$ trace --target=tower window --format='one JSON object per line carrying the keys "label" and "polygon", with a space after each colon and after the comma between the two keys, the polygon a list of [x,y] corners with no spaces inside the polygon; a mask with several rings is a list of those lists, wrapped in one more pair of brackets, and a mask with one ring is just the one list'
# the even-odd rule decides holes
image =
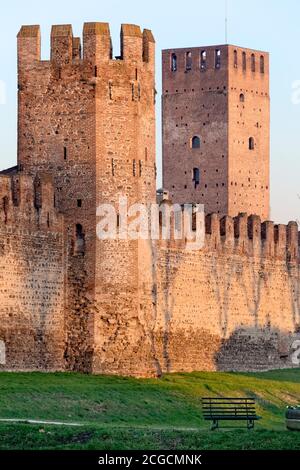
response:
{"label": "tower window", "polygon": [[237,68],[238,66],[238,55],[237,50],[234,50],[234,68]]}
{"label": "tower window", "polygon": [[199,137],[198,136],[194,136],[191,140],[191,148],[194,149],[199,149],[201,145],[201,142]]}
{"label": "tower window", "polygon": [[254,72],[256,71],[256,63],[255,56],[253,53],[251,56],[251,71]]}
{"label": "tower window", "polygon": [[262,75],[265,71],[264,56],[260,56],[260,73],[262,73]]}
{"label": "tower window", "polygon": [[207,53],[204,49],[202,52],[201,50],[200,61],[200,69],[202,70],[206,70],[207,54]]}
{"label": "tower window", "polygon": [[197,187],[200,183],[200,169],[198,168],[193,168],[193,180],[192,180],[194,183],[196,189]]}
{"label": "tower window", "polygon": [[243,67],[243,71],[246,71],[247,67],[247,63],[246,52],[243,52],[242,55],[242,61]]}
{"label": "tower window", "polygon": [[245,96],[242,92],[239,97],[240,102],[244,103],[245,101]]}
{"label": "tower window", "polygon": [[187,52],[186,55],[186,71],[190,71],[192,68],[192,54],[191,52]]}
{"label": "tower window", "polygon": [[171,71],[173,72],[177,71],[177,57],[175,53],[172,53],[171,56]]}
{"label": "tower window", "polygon": [[77,207],[81,208],[82,206],[82,200],[81,199],[77,199]]}
{"label": "tower window", "polygon": [[218,48],[215,52],[215,68],[218,69],[221,67],[221,50],[219,49]]}
{"label": "tower window", "polygon": [[67,160],[67,149],[68,148],[64,147],[64,160]]}
{"label": "tower window", "polygon": [[250,137],[249,140],[249,150],[254,150],[255,148],[255,142],[253,137]]}

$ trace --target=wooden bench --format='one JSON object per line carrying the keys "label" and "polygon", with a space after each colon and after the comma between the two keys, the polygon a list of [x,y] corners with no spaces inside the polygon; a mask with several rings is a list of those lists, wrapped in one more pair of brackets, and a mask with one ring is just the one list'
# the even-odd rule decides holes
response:
{"label": "wooden bench", "polygon": [[219,421],[247,421],[247,429],[254,429],[254,422],[260,419],[260,417],[256,415],[255,406],[255,399],[249,398],[202,398],[202,407],[204,420],[212,421],[212,425],[211,429],[214,430],[219,427]]}

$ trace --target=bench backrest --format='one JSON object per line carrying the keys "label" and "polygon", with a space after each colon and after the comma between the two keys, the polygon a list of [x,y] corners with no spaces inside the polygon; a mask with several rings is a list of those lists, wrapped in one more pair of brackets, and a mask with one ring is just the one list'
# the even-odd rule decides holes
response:
{"label": "bench backrest", "polygon": [[204,418],[209,419],[213,419],[218,416],[242,418],[251,418],[256,416],[255,405],[255,399],[249,398],[202,398],[202,402],[203,414]]}

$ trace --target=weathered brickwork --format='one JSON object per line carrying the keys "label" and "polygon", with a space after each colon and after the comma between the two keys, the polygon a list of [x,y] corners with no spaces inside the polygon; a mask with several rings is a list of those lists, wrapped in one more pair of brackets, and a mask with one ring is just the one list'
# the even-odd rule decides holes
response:
{"label": "weathered brickwork", "polygon": [[1,301],[0,306],[0,337],[5,346],[5,364],[0,365],[0,369],[19,370],[62,370],[65,343],[64,332],[64,295],[65,291],[64,272],[64,242],[63,219],[56,211],[53,205],[53,190],[47,178],[43,178],[40,186],[42,205],[38,210],[34,204],[33,180],[28,176],[20,174],[12,179],[7,176],[0,176],[0,195],[2,203],[1,207],[0,234],[1,243],[0,254]]}
{"label": "weathered brickwork", "polygon": [[[134,25],[121,25],[121,56],[114,58],[108,23],[84,23],[83,38],[74,38],[71,25],[52,26],[50,61],[41,61],[40,26],[23,26],[18,35],[18,165],[0,174],[0,370],[63,370],[143,376],[158,376],[168,371],[217,370],[257,370],[291,366],[291,348],[300,331],[298,226],[294,223],[284,226],[265,221],[269,215],[269,73],[268,54],[227,46],[205,48],[205,67],[201,67],[201,48],[163,52],[163,113],[164,183],[174,201],[204,203],[206,212],[216,212],[205,217],[205,247],[192,251],[186,249],[186,240],[155,241],[118,239],[102,240],[96,233],[101,217],[97,210],[101,204],[111,204],[118,210],[120,197],[127,198],[127,205],[155,202],[155,43],[151,32]],[[118,212],[118,227],[124,221]],[[249,217],[241,212],[258,215]]]}
{"label": "weathered brickwork", "polygon": [[188,251],[176,248],[176,242],[169,248],[165,246],[159,250],[158,267],[158,305],[159,313],[155,328],[158,355],[163,371],[223,370],[254,370],[278,368],[292,366],[291,358],[293,341],[299,339],[300,325],[299,282],[298,228],[296,223],[291,223],[287,226],[280,225],[275,227],[272,222],[261,223],[259,218],[242,215],[234,219],[228,216],[220,220],[217,214],[206,218],[206,237],[204,250],[198,251]]}

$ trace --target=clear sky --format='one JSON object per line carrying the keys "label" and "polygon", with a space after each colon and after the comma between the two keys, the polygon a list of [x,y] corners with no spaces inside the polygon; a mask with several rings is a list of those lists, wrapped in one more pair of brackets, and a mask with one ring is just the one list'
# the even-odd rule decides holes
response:
{"label": "clear sky", "polygon": [[[42,52],[44,60],[49,58],[50,29],[52,24],[72,23],[74,34],[80,35],[84,21],[102,21],[110,23],[114,46],[115,55],[119,54],[119,29],[121,23],[133,23],[153,30],[157,45],[157,90],[161,92],[160,50],[166,48],[220,44],[225,42],[225,29],[224,24],[225,0],[152,0],[147,2],[138,0],[112,0],[108,1],[86,0],[30,0],[24,1],[11,0],[1,4],[0,35],[0,159],[0,169],[14,165],[16,161],[16,36],[21,24],[40,24],[42,28]],[[271,57],[271,208],[272,218],[277,222],[285,223],[289,220],[300,219],[300,25],[300,0],[228,0],[228,42],[245,47],[270,51]],[[161,167],[160,110],[160,100],[157,102],[157,142],[158,166]]]}

